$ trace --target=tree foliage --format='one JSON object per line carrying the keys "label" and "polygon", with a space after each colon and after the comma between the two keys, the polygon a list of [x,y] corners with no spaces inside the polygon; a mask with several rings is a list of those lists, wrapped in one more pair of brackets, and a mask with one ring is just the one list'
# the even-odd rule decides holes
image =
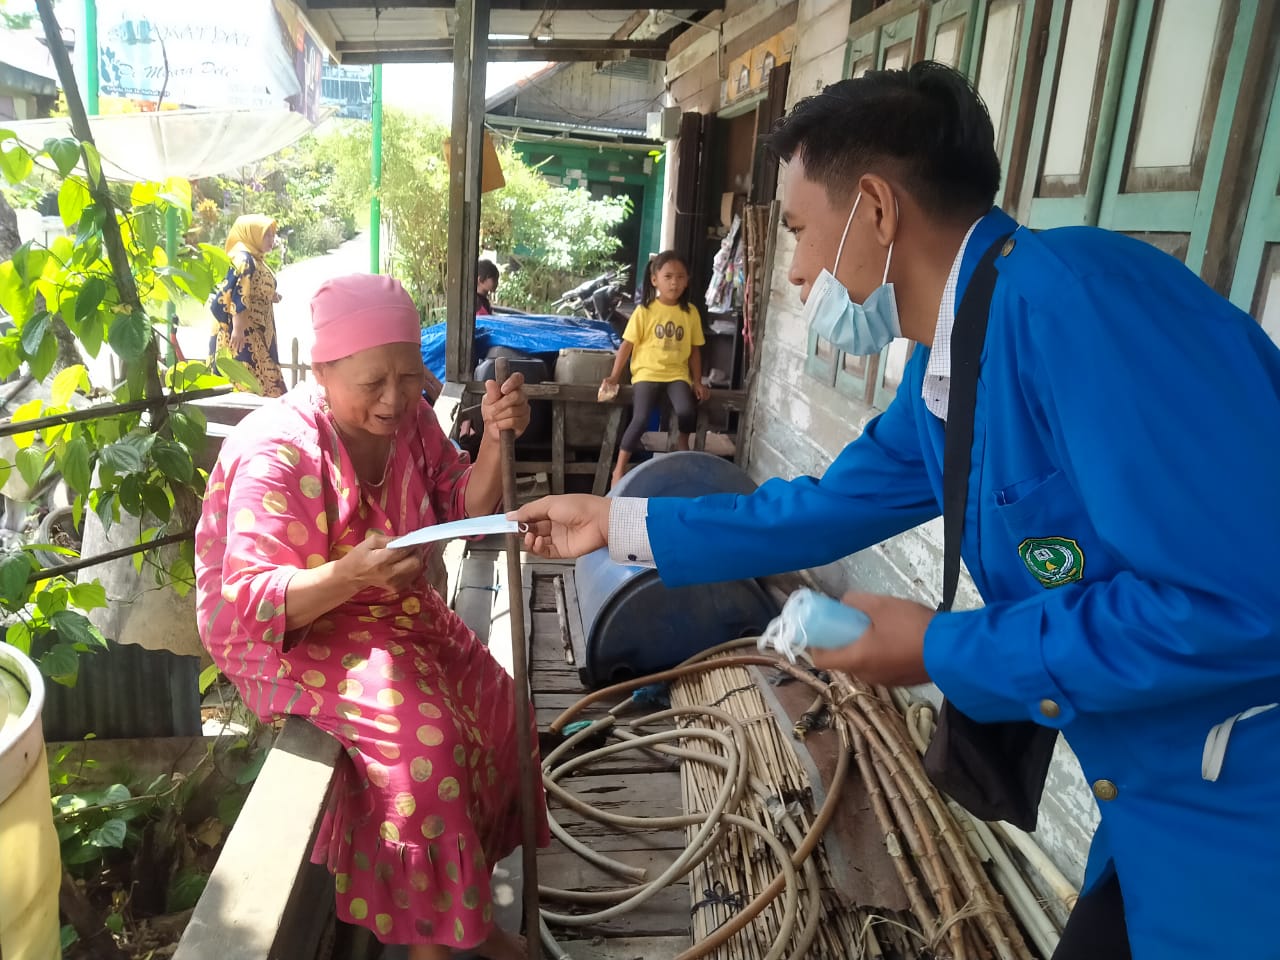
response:
{"label": "tree foliage", "polygon": [[283,243],[276,254],[293,262],[324,254],[356,234],[356,208],[348,194],[332,189],[337,166],[316,137],[309,134],[292,145],[239,171],[235,177],[207,177],[195,182],[193,236],[195,240],[222,245],[234,220],[242,214],[256,213],[274,218],[279,226],[279,236]]}
{"label": "tree foliage", "polygon": [[[123,405],[141,401],[135,411],[108,405],[97,419],[42,424],[12,437],[18,449],[13,463],[0,459],[0,485],[16,470],[32,488],[51,473],[60,473],[73,497],[75,526],[81,527],[85,510],[93,510],[107,529],[127,515],[137,522],[139,544],[160,538],[180,503],[194,504],[202,497],[205,475],[196,465],[206,437],[206,420],[196,405],[163,403],[148,389],[156,380],[155,324],[165,322],[168,305],[188,298],[205,299],[230,263],[220,247],[183,245],[172,262],[163,248],[165,213],[175,209],[184,228],[191,222],[191,191],[186,180],[118,186],[112,193],[125,201],[122,210],[95,198],[89,182],[100,180],[101,164],[93,145],[70,138],[51,139],[39,146],[20,142],[11,130],[0,129],[0,176],[16,187],[33,177],[57,175],[57,210],[67,231],[47,247],[28,241],[0,264],[0,307],[9,317],[0,332],[0,381],[24,368],[36,381],[48,378],[58,353],[53,321],[62,320],[90,358],[108,346],[121,358],[129,375],[121,385],[94,385],[82,363],[62,369],[51,381],[49,400],[32,399],[13,412],[14,424],[66,414],[90,397]],[[43,672],[60,682],[74,683],[78,655],[104,645],[103,638],[80,612],[105,604],[105,592],[95,583],[74,584],[62,577],[34,581],[38,565],[31,550],[60,552],[52,545],[35,545],[0,558],[0,607],[7,615],[6,640],[26,652],[37,652]],[[190,362],[164,371],[164,385],[173,394],[227,383],[226,378],[212,375],[204,364]],[[189,539],[156,574],[183,593],[193,584],[193,552]],[[137,301],[120,288],[103,231],[110,217],[117,223]]]}
{"label": "tree foliage", "polygon": [[[482,196],[480,248],[496,250],[502,260],[518,264],[520,270],[505,274],[501,288],[502,302],[531,309],[545,309],[564,288],[605,267],[621,244],[612,231],[632,212],[626,198],[596,200],[586,190],[569,190],[552,185],[508,147],[498,151],[507,186]],[[448,166],[444,146],[448,131],[439,123],[393,110],[384,113],[382,186],[380,196],[383,215],[390,225],[394,254],[393,269],[428,315],[438,315],[444,301],[448,247]],[[344,202],[356,207],[369,203],[371,132],[368,124],[347,121],[322,140],[324,153],[335,161],[333,188]]]}

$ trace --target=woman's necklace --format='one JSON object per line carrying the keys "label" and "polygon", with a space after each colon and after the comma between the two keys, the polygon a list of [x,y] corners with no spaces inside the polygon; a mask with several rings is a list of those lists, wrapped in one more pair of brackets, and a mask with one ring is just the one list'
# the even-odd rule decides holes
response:
{"label": "woman's necklace", "polygon": [[392,440],[388,440],[385,444],[385,449],[379,450],[382,444],[374,443],[368,453],[362,453],[360,461],[357,465],[357,473],[362,483],[369,487],[376,489],[382,487],[386,480],[390,467],[394,445]]}

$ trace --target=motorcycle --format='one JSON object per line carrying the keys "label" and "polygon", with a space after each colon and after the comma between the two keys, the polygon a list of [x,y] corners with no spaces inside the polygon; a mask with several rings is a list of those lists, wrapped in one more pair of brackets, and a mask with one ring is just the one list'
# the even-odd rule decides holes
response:
{"label": "motorcycle", "polygon": [[577,315],[608,322],[620,337],[624,331],[633,306],[623,282],[624,272],[614,268],[603,273],[562,294],[552,305],[552,310],[557,313],[564,311]]}

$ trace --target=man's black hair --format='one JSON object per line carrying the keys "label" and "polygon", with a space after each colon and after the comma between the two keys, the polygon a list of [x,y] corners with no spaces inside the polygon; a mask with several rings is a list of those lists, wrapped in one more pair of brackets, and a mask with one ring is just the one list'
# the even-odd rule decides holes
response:
{"label": "man's black hair", "polygon": [[498,267],[491,261],[483,258],[478,260],[476,271],[476,279],[477,283],[487,280],[498,280],[500,275]]}
{"label": "man's black hair", "polygon": [[921,61],[907,70],[874,71],[827,86],[821,93],[801,100],[776,126],[769,138],[769,147],[783,162],[798,154],[802,158],[807,178],[825,187],[834,201],[852,201],[859,177],[868,172],[878,173],[907,190],[927,213],[943,220],[971,219],[985,213],[992,205],[1001,179],[1000,162],[995,150],[993,123],[978,93],[961,73],[934,61]]}

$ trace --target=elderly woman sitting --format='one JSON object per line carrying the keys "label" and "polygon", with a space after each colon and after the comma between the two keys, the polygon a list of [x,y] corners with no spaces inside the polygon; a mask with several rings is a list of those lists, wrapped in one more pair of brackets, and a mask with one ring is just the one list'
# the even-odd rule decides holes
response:
{"label": "elderly woman sitting", "polygon": [[339,918],[371,928],[383,942],[409,944],[411,960],[447,958],[452,949],[474,949],[493,960],[523,956],[520,941],[494,927],[490,897],[490,868],[520,842],[512,681],[426,580],[422,549],[388,549],[388,540],[430,524],[494,512],[501,492],[499,431],[525,429],[530,415],[519,374],[500,385],[489,381],[482,407],[486,431],[474,466],[448,441],[422,396],[424,378],[418,312],[398,281],[360,274],[326,281],[312,300],[315,386],[302,385],[247,417],[226,442],[211,477],[196,540],[199,625],[203,642],[250,708],[264,721],[290,714],[305,717],[343,742],[352,763],[343,766],[312,857],[334,872]]}

